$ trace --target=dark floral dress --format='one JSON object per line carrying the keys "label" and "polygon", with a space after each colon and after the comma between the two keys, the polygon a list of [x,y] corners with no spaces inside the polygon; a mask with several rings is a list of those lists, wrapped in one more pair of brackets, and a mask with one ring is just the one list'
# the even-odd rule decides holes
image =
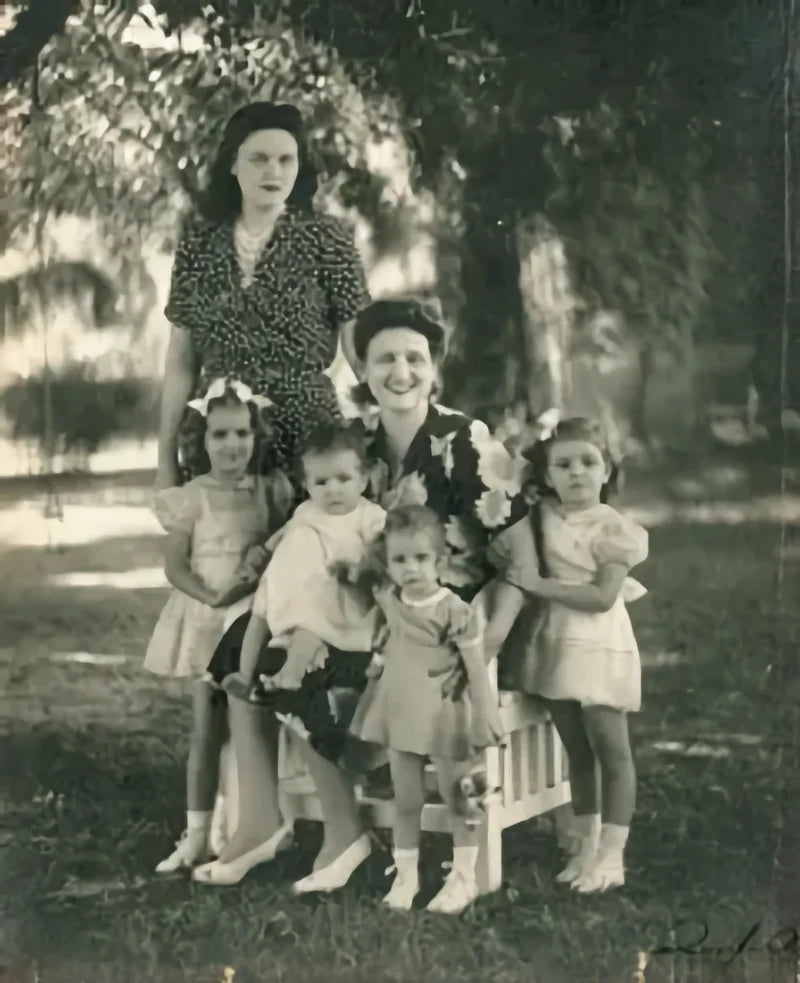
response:
{"label": "dark floral dress", "polygon": [[[338,417],[340,412],[333,384],[323,373],[333,362],[340,328],[369,301],[364,270],[351,236],[335,218],[305,214],[288,207],[277,221],[272,237],[259,257],[251,281],[244,286],[234,241],[234,223],[214,224],[199,219],[187,227],[176,249],[169,299],[164,313],[171,323],[189,331],[201,368],[194,396],[201,396],[215,377],[233,375],[277,405],[268,412],[273,427],[276,453],[271,463],[287,470],[293,462],[296,443],[310,421],[321,415]],[[190,461],[198,432],[187,420],[178,439],[182,460]]]}
{"label": "dark floral dress", "polygon": [[[362,421],[369,438],[369,496],[387,509],[400,504],[427,504],[445,523],[450,557],[440,580],[464,600],[471,601],[495,574],[486,554],[490,541],[527,516],[529,507],[521,492],[521,469],[484,423],[432,404],[426,419],[409,448],[398,474],[390,476],[385,438],[377,410],[367,412]],[[367,685],[366,669],[372,653],[345,653],[331,650],[326,665],[307,674],[299,691],[265,691],[261,685],[239,695],[300,721],[317,752],[353,771],[365,770],[375,763],[374,751],[347,733],[359,696]],[[238,656],[246,623],[233,626],[215,654],[210,670],[220,677],[238,668]],[[258,672],[268,675],[276,673],[285,659],[280,650],[265,648]]]}

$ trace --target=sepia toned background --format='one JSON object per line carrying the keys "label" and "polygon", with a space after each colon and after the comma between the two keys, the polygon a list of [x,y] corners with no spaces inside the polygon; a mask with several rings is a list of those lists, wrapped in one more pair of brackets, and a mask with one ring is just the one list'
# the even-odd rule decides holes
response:
{"label": "sepia toned background", "polygon": [[[426,0],[253,0],[90,3],[34,0],[2,10],[0,80],[4,140],[0,146],[0,811],[0,962],[47,980],[222,980],[228,965],[239,980],[616,980],[630,977],[645,954],[698,920],[709,924],[708,947],[736,945],[760,918],[764,927],[731,972],[779,973],[765,939],[796,920],[791,833],[797,826],[794,770],[800,497],[796,460],[800,406],[800,334],[794,311],[794,184],[785,171],[795,147],[793,10],[775,1]],[[623,504],[651,530],[651,555],[640,576],[650,593],[631,610],[645,664],[645,708],[631,723],[641,787],[626,890],[609,897],[576,900],[552,884],[558,857],[547,820],[517,827],[505,836],[508,885],[455,924],[378,912],[383,863],[376,859],[339,898],[313,903],[288,899],[285,886],[306,858],[281,860],[228,893],[151,879],[150,871],[181,811],[186,703],[139,672],[143,649],[164,598],[160,531],[149,511],[161,373],[168,328],[163,313],[179,222],[199,195],[224,122],[235,108],[254,98],[294,102],[307,118],[323,178],[317,205],[353,227],[374,295],[409,291],[440,297],[451,333],[443,402],[482,417],[515,450],[534,416],[551,406],[601,416],[628,462]],[[320,832],[310,824],[300,835],[309,854]],[[663,955],[652,959],[649,980],[665,971]],[[351,378],[339,365],[334,373],[344,395]],[[432,838],[431,865],[443,851]]]}

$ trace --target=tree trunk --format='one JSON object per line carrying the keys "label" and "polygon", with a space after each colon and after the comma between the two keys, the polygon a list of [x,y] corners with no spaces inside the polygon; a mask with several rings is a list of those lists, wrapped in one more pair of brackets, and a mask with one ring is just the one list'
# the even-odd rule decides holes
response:
{"label": "tree trunk", "polygon": [[531,415],[535,416],[550,407],[564,408],[569,404],[571,396],[571,369],[569,357],[574,323],[574,297],[563,245],[552,227],[541,215],[520,218],[515,229],[520,269],[519,286],[522,304],[522,329],[527,367],[527,401]]}

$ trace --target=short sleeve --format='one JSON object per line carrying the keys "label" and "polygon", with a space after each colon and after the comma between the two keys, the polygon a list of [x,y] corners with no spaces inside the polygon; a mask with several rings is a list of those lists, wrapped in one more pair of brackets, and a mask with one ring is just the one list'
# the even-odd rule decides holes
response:
{"label": "short sleeve", "polygon": [[452,466],[451,481],[456,487],[461,506],[465,513],[471,513],[490,534],[496,534],[511,526],[527,515],[528,505],[521,491],[522,466],[509,453],[501,442],[492,436],[487,426],[481,421],[474,420],[458,429],[452,441]]}
{"label": "short sleeve", "polygon": [[370,300],[363,263],[354,242],[352,234],[338,221],[330,217],[320,218],[319,233],[320,240],[318,281],[325,292],[332,328],[338,330],[345,323],[353,319],[356,315]]}
{"label": "short sleeve", "polygon": [[191,483],[183,486],[164,489],[156,494],[153,503],[153,510],[159,522],[168,533],[176,532],[180,533],[191,534],[200,515],[201,509],[201,502],[199,489]]}
{"label": "short sleeve", "polygon": [[599,564],[610,563],[624,565],[629,569],[643,562],[648,556],[649,537],[647,532],[642,526],[623,516],[619,515],[606,521],[599,529],[592,543],[592,555]]}
{"label": "short sleeve", "polygon": [[375,542],[383,531],[385,524],[386,516],[386,512],[382,507],[370,502],[365,502],[362,520],[361,537],[366,546]]}
{"label": "short sleeve", "polygon": [[168,298],[164,313],[166,317],[173,325],[187,330],[191,329],[197,297],[196,289],[197,271],[201,243],[200,226],[196,223],[188,223],[182,233],[175,251]]}
{"label": "short sleeve", "polygon": [[447,638],[461,650],[471,648],[483,644],[483,626],[479,607],[469,604],[453,594],[447,598],[448,608],[448,617]]}

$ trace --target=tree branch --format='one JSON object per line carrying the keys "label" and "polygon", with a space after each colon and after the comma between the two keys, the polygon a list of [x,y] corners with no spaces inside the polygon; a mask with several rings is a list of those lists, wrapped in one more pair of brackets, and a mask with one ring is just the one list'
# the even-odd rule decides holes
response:
{"label": "tree branch", "polygon": [[28,0],[26,7],[20,12],[13,27],[0,38],[0,88],[4,88],[19,79],[29,67],[33,65],[41,51],[52,37],[63,32],[68,17],[80,9],[80,0]]}

